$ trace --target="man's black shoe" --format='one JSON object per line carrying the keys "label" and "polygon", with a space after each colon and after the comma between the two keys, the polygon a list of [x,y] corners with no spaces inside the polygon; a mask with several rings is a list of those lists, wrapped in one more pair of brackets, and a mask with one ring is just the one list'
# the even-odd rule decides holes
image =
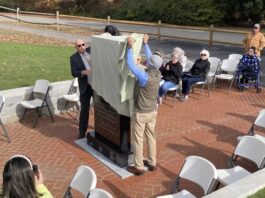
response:
{"label": "man's black shoe", "polygon": [[157,167],[150,164],[149,163],[147,160],[143,160],[144,166],[148,167],[148,170],[150,171],[154,171],[158,168]]}

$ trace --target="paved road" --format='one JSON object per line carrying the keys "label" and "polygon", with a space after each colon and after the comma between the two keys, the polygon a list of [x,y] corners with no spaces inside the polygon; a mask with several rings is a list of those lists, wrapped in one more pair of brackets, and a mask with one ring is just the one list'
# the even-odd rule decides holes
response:
{"label": "paved road", "polygon": [[[209,32],[207,31],[193,30],[171,28],[167,28],[161,27],[161,34],[167,36],[174,36],[184,38],[199,38],[205,40],[209,40]],[[65,24],[77,26],[88,27],[98,28],[102,29],[106,26],[106,22],[97,22],[85,20],[81,20],[65,18],[60,18],[60,24]],[[241,44],[244,37],[244,34],[225,33],[215,32],[214,31],[213,38],[215,40],[225,42],[229,42]],[[121,24],[115,23],[111,23],[116,26],[121,30],[128,30],[132,32],[143,32],[156,34],[157,32],[157,27],[134,25]],[[27,15],[21,15],[20,18],[25,21],[29,22],[42,23],[56,23],[56,19],[52,17],[39,16],[33,15],[35,16]],[[10,13],[8,14],[4,14],[14,18],[16,18],[15,14]]]}
{"label": "paved road", "polygon": [[[185,40],[169,39],[163,39],[159,43],[155,37],[151,37],[150,42],[151,50],[160,49],[166,54],[169,55],[174,47],[178,46],[185,50],[187,58],[193,60],[199,58],[199,53],[201,49],[205,48],[209,50],[211,56],[219,57],[221,59],[227,58],[229,54],[233,53],[237,53],[242,54],[243,52],[241,46],[229,45],[224,45],[216,44],[209,48],[208,43],[206,42],[193,42]],[[48,37],[51,37],[64,40],[73,41],[77,39],[77,38],[81,38],[89,42],[91,37],[88,36],[76,35],[44,29],[38,29],[30,27],[26,27],[22,25],[18,26],[17,25],[7,24],[1,21],[4,18],[0,19],[0,28],[3,29],[11,29],[24,32],[32,33]],[[265,85],[265,64],[262,68],[262,73],[261,77],[262,85]],[[85,23],[81,21],[74,21],[78,24],[80,23]],[[261,60],[265,60],[265,56],[263,55]],[[104,25],[102,25],[103,30]],[[92,24],[91,27],[94,27]],[[94,26],[96,27],[98,28],[98,26]],[[85,24],[88,25],[88,23]],[[233,35],[230,36],[233,37]]]}

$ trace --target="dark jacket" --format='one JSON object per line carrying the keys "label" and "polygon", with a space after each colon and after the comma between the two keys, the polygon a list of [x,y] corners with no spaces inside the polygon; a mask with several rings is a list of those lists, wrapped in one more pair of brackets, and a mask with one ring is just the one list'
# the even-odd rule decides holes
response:
{"label": "dark jacket", "polygon": [[[160,69],[162,77],[163,75],[162,79],[165,79],[163,80],[168,81],[178,84],[180,78],[181,78],[183,71],[182,73],[183,69],[183,66],[178,62],[174,64],[173,65],[172,61],[170,61],[162,68]],[[166,70],[166,68],[169,64],[169,70]]]}
{"label": "dark jacket", "polygon": [[188,73],[189,73],[194,77],[198,76],[196,77],[206,78],[206,76],[210,68],[210,63],[207,58],[206,60],[199,59],[197,60],[196,60],[194,64]]}
{"label": "dark jacket", "polygon": [[[71,72],[73,77],[78,77],[79,90],[81,94],[85,93],[85,92],[87,88],[88,80],[86,75],[82,75],[81,72],[81,71],[86,69],[85,65],[84,64],[80,54],[78,53],[80,52],[75,52],[70,58]],[[86,49],[87,53],[90,53],[90,47]]]}

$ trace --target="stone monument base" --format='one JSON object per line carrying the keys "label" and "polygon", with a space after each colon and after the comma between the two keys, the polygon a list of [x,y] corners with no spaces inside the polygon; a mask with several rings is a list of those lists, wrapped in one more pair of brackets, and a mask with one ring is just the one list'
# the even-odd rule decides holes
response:
{"label": "stone monument base", "polygon": [[95,132],[90,132],[92,133],[87,133],[87,143],[105,156],[112,161],[118,165],[118,166],[123,167],[127,166],[128,164],[132,164],[133,162],[133,153],[131,152],[121,153],[123,152],[118,152],[116,148],[115,150],[116,145],[111,145],[111,143],[98,135],[99,134],[95,134]]}

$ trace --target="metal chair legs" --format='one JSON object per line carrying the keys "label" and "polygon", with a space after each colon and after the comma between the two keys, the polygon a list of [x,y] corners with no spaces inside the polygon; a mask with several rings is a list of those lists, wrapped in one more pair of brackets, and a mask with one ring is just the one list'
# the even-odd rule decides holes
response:
{"label": "metal chair legs", "polygon": [[8,134],[8,132],[5,127],[0,117],[0,124],[4,132],[4,133],[7,138],[9,143],[11,143],[11,140]]}

